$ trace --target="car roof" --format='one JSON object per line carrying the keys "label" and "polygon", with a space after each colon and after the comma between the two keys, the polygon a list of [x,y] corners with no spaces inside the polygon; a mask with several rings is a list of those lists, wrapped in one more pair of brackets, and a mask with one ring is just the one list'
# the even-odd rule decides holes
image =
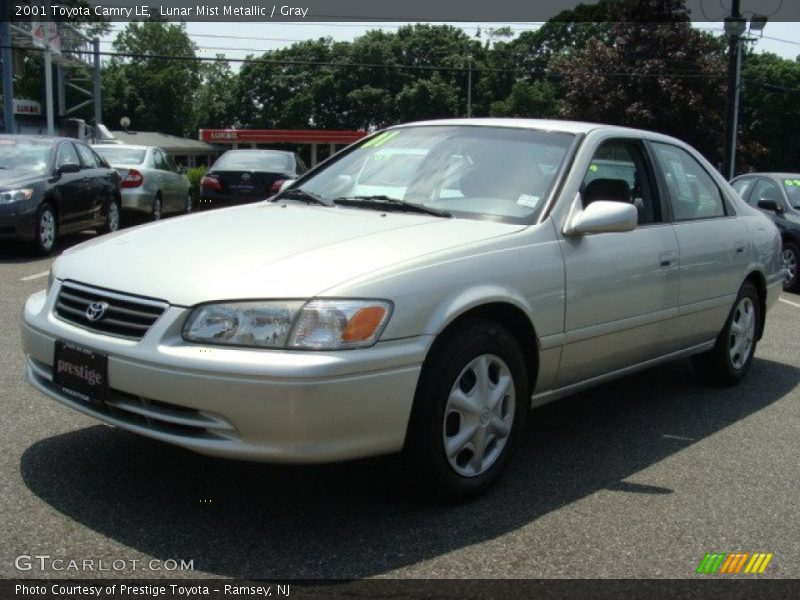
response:
{"label": "car roof", "polygon": [[747,173],[743,173],[736,176],[736,179],[743,177],[757,177],[755,176],[769,177],[781,179],[800,179],[800,173],[782,172],[751,172]]}
{"label": "car roof", "polygon": [[280,154],[293,155],[294,153],[290,151],[280,150],[267,149],[247,148],[236,148],[227,150],[222,154],[235,153],[259,153]]}
{"label": "car roof", "polygon": [[617,131],[621,133],[635,134],[652,138],[659,138],[675,140],[669,136],[651,131],[633,128],[589,122],[549,119],[503,118],[462,118],[458,119],[448,119],[414,122],[400,125],[392,128],[428,125],[455,125],[478,126],[508,127],[577,134],[585,134],[597,130]]}
{"label": "car roof", "polygon": [[51,142],[68,141],[79,142],[81,141],[74,138],[57,136],[52,136],[33,134],[11,134],[1,133],[0,138],[8,138],[24,140],[39,141],[53,141]]}
{"label": "car roof", "polygon": [[135,145],[124,144],[106,143],[100,143],[98,144],[92,144],[93,149],[94,148],[102,147],[107,148],[120,148],[132,150],[146,150],[150,148],[158,148],[157,146]]}

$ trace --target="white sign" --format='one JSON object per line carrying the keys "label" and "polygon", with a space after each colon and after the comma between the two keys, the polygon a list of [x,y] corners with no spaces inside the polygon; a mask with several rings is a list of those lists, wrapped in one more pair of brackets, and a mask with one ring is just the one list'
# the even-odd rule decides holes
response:
{"label": "white sign", "polygon": [[46,46],[47,37],[46,30],[47,22],[31,22],[31,32],[33,45],[38,48],[44,49]]}
{"label": "white sign", "polygon": [[58,24],[53,21],[47,22],[47,27],[46,31],[48,42],[51,52],[57,55],[61,55],[61,37],[59,31]]}
{"label": "white sign", "polygon": [[15,114],[26,115],[42,115],[42,110],[41,105],[38,101],[23,99],[13,99],[13,109]]}

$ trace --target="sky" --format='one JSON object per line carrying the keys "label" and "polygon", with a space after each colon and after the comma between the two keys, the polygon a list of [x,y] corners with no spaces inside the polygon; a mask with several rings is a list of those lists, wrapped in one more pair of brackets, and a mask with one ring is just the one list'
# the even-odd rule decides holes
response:
{"label": "sky", "polygon": [[[187,32],[198,47],[197,56],[211,58],[221,53],[230,59],[243,59],[249,54],[260,55],[266,51],[288,46],[295,42],[329,36],[336,41],[351,41],[371,29],[395,30],[405,23],[313,23],[309,22],[289,23],[244,23],[188,22]],[[800,53],[800,22],[769,22],[754,47],[757,52],[771,52],[788,59],[795,59]],[[516,35],[524,31],[537,29],[542,23],[449,23],[464,29],[468,34],[473,35],[480,29],[485,33],[488,29],[508,25]],[[722,22],[697,22],[696,27],[722,34]],[[113,51],[111,44],[117,34],[113,32],[102,38],[101,51]],[[115,30],[124,28],[124,23],[114,23]],[[235,62],[231,67],[238,71],[238,66]]]}

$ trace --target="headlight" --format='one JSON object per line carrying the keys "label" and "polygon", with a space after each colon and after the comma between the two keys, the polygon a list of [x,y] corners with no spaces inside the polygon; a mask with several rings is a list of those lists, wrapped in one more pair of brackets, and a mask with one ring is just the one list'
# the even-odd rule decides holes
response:
{"label": "headlight", "polygon": [[0,191],[0,205],[5,204],[9,204],[30,199],[33,194],[33,189],[27,188],[20,189]]}
{"label": "headlight", "polygon": [[301,301],[277,301],[225,303],[200,306],[191,312],[183,329],[183,337],[188,341],[221,345],[300,349],[325,350],[358,348],[373,345],[381,334],[390,316],[392,307],[391,302],[375,300],[314,300],[309,302]]}

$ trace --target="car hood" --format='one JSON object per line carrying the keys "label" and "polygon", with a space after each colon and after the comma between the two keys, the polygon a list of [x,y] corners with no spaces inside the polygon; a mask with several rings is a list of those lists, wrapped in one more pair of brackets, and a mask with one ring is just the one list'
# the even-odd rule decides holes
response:
{"label": "car hood", "polygon": [[34,182],[34,181],[42,179],[43,175],[41,173],[34,171],[18,169],[0,169],[0,189],[11,189]]}
{"label": "car hood", "polygon": [[430,254],[518,231],[525,226],[464,219],[448,219],[423,215],[291,204],[260,203],[241,207],[211,211],[162,221],[97,238],[65,252],[54,265],[55,276],[101,287],[165,300],[173,304],[186,306],[216,300],[266,298],[307,298],[315,296],[338,284]]}

